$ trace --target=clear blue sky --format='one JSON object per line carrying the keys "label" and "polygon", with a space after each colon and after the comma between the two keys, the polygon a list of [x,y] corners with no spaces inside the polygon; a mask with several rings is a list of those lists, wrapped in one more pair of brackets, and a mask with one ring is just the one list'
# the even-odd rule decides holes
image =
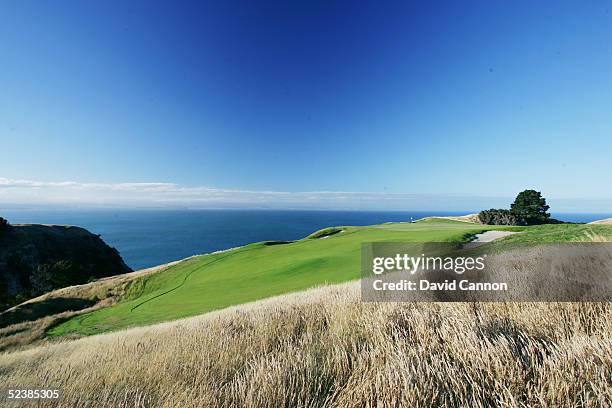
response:
{"label": "clear blue sky", "polygon": [[216,189],[297,192],[324,191],[475,195],[509,197],[530,186],[553,198],[612,199],[612,4],[604,2],[377,2],[366,3],[342,2],[209,2],[65,1],[51,2],[5,1],[0,4],[0,178],[41,182],[116,183],[172,183],[189,188],[204,186]]}

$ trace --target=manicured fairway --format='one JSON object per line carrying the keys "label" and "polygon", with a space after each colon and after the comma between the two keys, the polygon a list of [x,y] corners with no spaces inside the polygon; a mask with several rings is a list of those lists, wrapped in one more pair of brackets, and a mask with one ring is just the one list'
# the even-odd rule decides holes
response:
{"label": "manicured fairway", "polygon": [[275,244],[257,243],[223,253],[204,255],[186,260],[164,271],[141,278],[132,283],[125,298],[116,305],[75,317],[50,329],[47,334],[54,336],[73,334],[86,335],[177,319],[289,292],[302,290],[316,286],[347,281],[360,278],[360,248],[362,242],[387,241],[418,242],[460,241],[466,239],[467,235],[490,229],[504,229],[525,230],[524,234],[516,234],[511,240],[537,239],[530,231],[557,241],[567,234],[582,234],[579,229],[593,227],[579,226],[504,227],[486,226],[461,222],[435,219],[413,223],[394,223],[363,227],[342,227],[342,232],[319,239],[305,238],[296,242]]}

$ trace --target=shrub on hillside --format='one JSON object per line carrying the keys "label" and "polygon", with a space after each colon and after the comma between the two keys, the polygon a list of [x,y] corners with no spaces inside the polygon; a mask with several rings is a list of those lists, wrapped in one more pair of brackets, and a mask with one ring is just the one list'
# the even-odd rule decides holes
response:
{"label": "shrub on hillside", "polygon": [[485,210],[480,212],[478,216],[480,221],[484,224],[491,225],[525,225],[524,221],[510,210],[502,209],[491,209],[489,210]]}

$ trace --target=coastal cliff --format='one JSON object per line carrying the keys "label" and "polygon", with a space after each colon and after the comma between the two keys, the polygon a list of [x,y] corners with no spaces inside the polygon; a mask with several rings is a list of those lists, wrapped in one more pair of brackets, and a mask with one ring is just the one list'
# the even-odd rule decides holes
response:
{"label": "coastal cliff", "polygon": [[109,246],[98,236],[82,228],[71,226],[45,225],[12,225],[4,224],[0,231],[0,311],[28,299],[57,288],[85,283],[95,279],[132,271],[125,263],[116,249]]}

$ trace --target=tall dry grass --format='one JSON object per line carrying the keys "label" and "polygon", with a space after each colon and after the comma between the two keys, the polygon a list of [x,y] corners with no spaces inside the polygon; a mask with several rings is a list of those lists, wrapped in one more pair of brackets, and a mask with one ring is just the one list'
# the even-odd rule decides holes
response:
{"label": "tall dry grass", "polygon": [[0,355],[0,382],[9,387],[57,387],[63,390],[62,399],[48,405],[66,407],[320,407],[433,407],[522,407],[611,406],[612,370],[611,306],[607,303],[364,303],[359,300],[359,283],[350,283],[280,297],[180,321],[44,346],[20,352]]}

